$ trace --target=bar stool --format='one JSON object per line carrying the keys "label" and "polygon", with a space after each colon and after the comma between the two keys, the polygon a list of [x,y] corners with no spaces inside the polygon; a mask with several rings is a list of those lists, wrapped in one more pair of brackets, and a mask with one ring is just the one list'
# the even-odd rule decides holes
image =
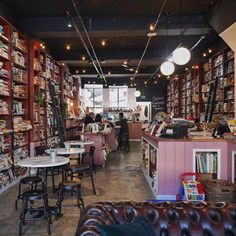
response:
{"label": "bar stool", "polygon": [[[51,217],[50,210],[48,204],[48,195],[46,191],[44,190],[30,190],[23,193],[22,196],[23,203],[22,207],[22,211],[20,215],[19,232],[19,236],[22,236],[23,225],[25,225],[26,221],[30,221],[47,220],[48,224],[47,225],[47,231],[50,236],[51,232],[50,225],[52,223],[51,221]],[[30,208],[28,203],[32,204],[30,203],[33,201],[39,201],[37,200],[42,200],[43,202],[43,207],[33,208],[30,204]],[[34,214],[33,216],[33,212],[37,212],[41,213],[37,215]],[[28,212],[31,213],[26,218],[26,216]]]}
{"label": "bar stool", "polygon": [[59,210],[58,212],[60,217],[62,215],[61,212],[61,205],[64,198],[64,191],[67,190],[68,190],[72,193],[70,194],[76,193],[77,197],[77,205],[81,212],[84,208],[84,202],[82,197],[81,196],[81,184],[80,180],[75,181],[71,180],[69,181],[65,181],[60,183],[59,186],[59,192],[57,205]]}
{"label": "bar stool", "polygon": [[44,188],[42,179],[40,177],[36,176],[28,176],[23,178],[22,178],[19,183],[18,194],[18,195],[15,201],[15,210],[17,210],[18,200],[22,200],[24,198],[22,198],[23,196],[21,190],[21,185],[24,184],[30,185],[29,186],[29,190],[36,190],[37,188],[37,186],[40,182],[42,185],[42,189]]}

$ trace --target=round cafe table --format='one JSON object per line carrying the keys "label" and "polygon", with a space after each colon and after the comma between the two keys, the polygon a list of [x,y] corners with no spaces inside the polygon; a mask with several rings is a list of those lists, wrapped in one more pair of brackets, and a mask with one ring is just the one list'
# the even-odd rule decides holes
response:
{"label": "round cafe table", "polygon": [[46,189],[47,187],[47,168],[56,167],[65,165],[69,163],[69,159],[65,157],[58,156],[54,159],[53,159],[49,156],[36,156],[38,157],[34,157],[28,158],[18,161],[17,165],[22,166],[20,167],[35,168],[43,168],[44,170],[44,185]]}
{"label": "round cafe table", "polygon": [[[58,156],[54,159],[53,159],[49,156],[36,156],[38,157],[34,157],[28,158],[18,161],[17,165],[22,166],[20,167],[35,168],[43,168],[44,170],[44,181],[43,179],[44,184],[44,188],[47,189],[47,168],[57,167],[59,166],[63,166],[69,163],[69,159],[65,157]],[[50,212],[58,217],[60,217],[63,215],[58,212],[58,206],[56,205],[54,206],[49,206],[50,210]]]}
{"label": "round cafe table", "polygon": [[[84,148],[67,148],[69,149],[65,148],[55,148],[52,150],[56,150],[58,156],[59,155],[68,155],[81,154],[86,151],[85,150]],[[50,149],[45,150],[46,153],[48,154],[50,153]]]}
{"label": "round cafe table", "polygon": [[89,141],[77,140],[79,141],[74,140],[76,141],[67,141],[63,143],[66,145],[75,146],[79,146],[84,147],[86,145],[92,145],[96,142],[92,141],[87,140]]}

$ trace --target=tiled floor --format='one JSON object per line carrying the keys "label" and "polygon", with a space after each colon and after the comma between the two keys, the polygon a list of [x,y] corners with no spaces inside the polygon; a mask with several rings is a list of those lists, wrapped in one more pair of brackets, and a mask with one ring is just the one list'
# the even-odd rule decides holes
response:
{"label": "tiled floor", "polygon": [[[130,152],[128,153],[116,151],[110,154],[105,166],[107,167],[99,169],[95,176],[95,184],[97,192],[97,196],[93,195],[90,179],[86,178],[82,180],[82,194],[84,199],[85,205],[98,201],[120,201],[124,200],[141,201],[148,199],[153,198],[152,194],[144,178],[140,167],[141,161],[140,148],[139,143],[132,143]],[[21,205],[19,201],[19,211],[14,211],[14,203],[18,187],[19,186],[15,186],[0,195],[0,235],[18,235],[18,228],[20,211]],[[76,199],[63,200],[63,209],[62,207],[63,217],[56,221],[53,216],[53,223],[51,227],[52,235],[59,236],[63,235],[67,236],[74,235],[80,214],[79,210],[76,206]],[[24,235],[41,235],[39,236],[47,235],[46,224],[44,221],[29,223],[24,226]],[[51,193],[49,201],[50,205],[56,202],[57,195]],[[51,192],[51,188],[49,186],[49,191]]]}

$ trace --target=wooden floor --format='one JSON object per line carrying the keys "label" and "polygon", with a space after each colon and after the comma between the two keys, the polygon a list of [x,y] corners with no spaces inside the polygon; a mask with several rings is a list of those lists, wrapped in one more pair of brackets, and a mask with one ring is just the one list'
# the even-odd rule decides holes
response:
{"label": "wooden floor", "polygon": [[[141,163],[140,144],[134,141],[131,145],[131,150],[129,153],[117,151],[110,153],[104,168],[100,168],[95,175],[95,184],[97,192],[97,196],[93,195],[91,183],[89,178],[84,178],[82,181],[82,195],[84,199],[85,205],[99,201],[121,201],[125,200],[140,201],[147,199],[153,199],[153,196],[145,180],[140,167]],[[21,204],[19,201],[19,207],[18,211],[14,211],[14,203],[18,188],[18,184],[0,195],[0,235],[18,235],[19,216],[21,209]],[[52,235],[58,236],[63,235],[67,236],[74,235],[80,214],[79,210],[76,206],[76,200],[72,198],[64,200],[62,209],[63,217],[56,221],[53,216],[53,223],[51,227]],[[24,235],[32,236],[33,235],[43,236],[47,234],[46,222],[40,221],[42,222],[35,222],[29,223],[24,226]],[[50,193],[49,200],[50,205],[52,205],[56,202],[57,194],[51,194],[50,183],[48,189]]]}

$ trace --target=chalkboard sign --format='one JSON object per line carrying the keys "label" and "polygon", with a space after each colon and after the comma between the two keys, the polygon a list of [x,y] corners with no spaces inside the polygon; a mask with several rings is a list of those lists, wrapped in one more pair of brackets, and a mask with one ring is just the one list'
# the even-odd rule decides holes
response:
{"label": "chalkboard sign", "polygon": [[164,96],[153,96],[152,99],[152,115],[154,116],[157,114],[155,113],[162,112],[166,112],[166,97]]}

